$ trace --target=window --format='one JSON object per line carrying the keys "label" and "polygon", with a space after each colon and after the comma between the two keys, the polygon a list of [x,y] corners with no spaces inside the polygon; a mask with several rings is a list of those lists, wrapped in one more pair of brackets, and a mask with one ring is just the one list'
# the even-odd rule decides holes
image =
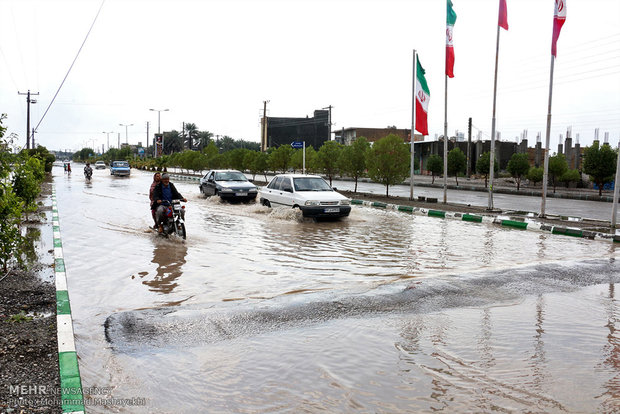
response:
{"label": "window", "polygon": [[268,186],[268,188],[273,189],[278,189],[280,188],[280,184],[283,179],[283,177],[275,177],[270,183]]}

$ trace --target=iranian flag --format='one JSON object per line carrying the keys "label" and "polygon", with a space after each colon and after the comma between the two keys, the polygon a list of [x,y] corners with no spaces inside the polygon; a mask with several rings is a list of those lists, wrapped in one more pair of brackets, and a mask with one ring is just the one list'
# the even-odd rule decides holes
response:
{"label": "iranian flag", "polygon": [[446,39],[446,75],[451,78],[455,77],[453,71],[455,58],[453,46],[453,27],[457,17],[452,7],[452,0],[447,0],[447,16]]}
{"label": "iranian flag", "polygon": [[552,47],[552,55],[557,58],[557,50],[556,46],[560,33],[562,27],[566,19],[566,0],[555,0],[554,20],[553,24]]}
{"label": "iranian flag", "polygon": [[416,67],[416,79],[415,94],[416,98],[415,113],[416,118],[415,121],[415,129],[426,137],[428,134],[428,124],[427,120],[428,106],[430,99],[430,94],[425,76],[424,77],[425,71],[422,67],[418,57]]}

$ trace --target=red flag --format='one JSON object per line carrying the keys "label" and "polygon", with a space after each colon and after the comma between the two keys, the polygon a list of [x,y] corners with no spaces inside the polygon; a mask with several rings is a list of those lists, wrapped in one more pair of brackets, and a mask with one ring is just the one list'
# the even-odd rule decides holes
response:
{"label": "red flag", "polygon": [[506,0],[499,0],[499,12],[498,25],[506,30],[509,28],[507,18],[507,11]]}
{"label": "red flag", "polygon": [[559,37],[561,29],[566,19],[566,0],[555,0],[554,20],[553,24],[552,47],[552,55],[557,58],[557,41]]}

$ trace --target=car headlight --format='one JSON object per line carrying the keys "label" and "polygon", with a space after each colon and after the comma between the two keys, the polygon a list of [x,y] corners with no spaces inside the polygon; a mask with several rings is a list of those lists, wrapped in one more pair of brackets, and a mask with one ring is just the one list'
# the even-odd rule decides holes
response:
{"label": "car headlight", "polygon": [[344,200],[341,200],[339,204],[342,205],[347,206],[345,205],[350,205],[350,200],[348,199]]}
{"label": "car headlight", "polygon": [[310,200],[309,200],[305,202],[306,207],[307,206],[316,206],[320,205],[320,201]]}
{"label": "car headlight", "polygon": [[219,191],[224,192],[233,192],[233,190],[229,188],[221,188],[221,190]]}

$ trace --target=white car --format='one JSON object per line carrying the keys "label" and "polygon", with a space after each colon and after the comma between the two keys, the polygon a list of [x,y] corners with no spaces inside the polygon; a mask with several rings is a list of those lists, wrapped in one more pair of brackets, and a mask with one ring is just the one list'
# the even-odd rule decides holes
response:
{"label": "white car", "polygon": [[104,161],[96,161],[94,165],[95,167],[95,169],[105,169],[106,167],[106,165]]}
{"label": "white car", "polygon": [[268,207],[283,206],[300,209],[305,217],[323,218],[332,217],[343,217],[348,216],[351,210],[351,200],[337,192],[320,176],[296,174],[281,174],[274,177],[267,186],[260,188],[259,193],[260,203]]}

